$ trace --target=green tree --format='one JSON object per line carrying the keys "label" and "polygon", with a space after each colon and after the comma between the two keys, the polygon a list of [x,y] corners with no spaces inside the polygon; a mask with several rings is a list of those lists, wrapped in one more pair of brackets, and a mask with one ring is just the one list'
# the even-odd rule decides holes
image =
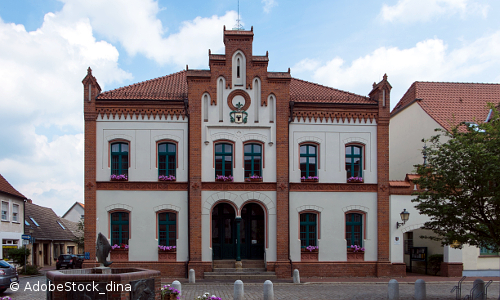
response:
{"label": "green tree", "polygon": [[[427,164],[415,166],[420,177],[417,182],[422,190],[413,201],[419,203],[415,206],[421,213],[430,217],[430,221],[424,224],[424,229],[429,229],[436,233],[437,237],[425,237],[441,241],[442,245],[449,245],[455,243],[466,244],[498,250],[500,246],[500,122],[498,113],[492,105],[493,116],[490,122],[477,124],[461,123],[449,132],[437,129],[442,132],[428,140],[429,146],[423,151],[427,156]],[[445,142],[440,142],[443,136],[450,138]]]}
{"label": "green tree", "polygon": [[84,247],[84,221],[82,218],[77,224],[77,230],[75,233],[75,237],[72,241],[78,244],[79,247],[82,248]]}
{"label": "green tree", "polygon": [[9,248],[8,255],[14,262],[19,264],[22,267],[24,267],[25,263],[25,258],[29,256],[31,252],[30,249],[23,247],[20,248],[10,249]]}

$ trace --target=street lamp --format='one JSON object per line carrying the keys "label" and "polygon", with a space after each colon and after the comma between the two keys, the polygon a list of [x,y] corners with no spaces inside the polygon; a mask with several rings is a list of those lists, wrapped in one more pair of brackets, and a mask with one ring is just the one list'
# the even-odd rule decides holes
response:
{"label": "street lamp", "polygon": [[402,223],[398,222],[397,223],[396,228],[398,228],[406,223],[406,221],[408,221],[410,213],[405,210],[407,209],[404,209],[400,214],[401,220],[403,221]]}

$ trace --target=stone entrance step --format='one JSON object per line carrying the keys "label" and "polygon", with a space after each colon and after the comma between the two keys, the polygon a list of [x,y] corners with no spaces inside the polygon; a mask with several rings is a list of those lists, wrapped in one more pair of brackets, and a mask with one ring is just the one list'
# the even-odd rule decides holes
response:
{"label": "stone entrance step", "polygon": [[267,280],[275,280],[277,277],[275,272],[267,272],[265,266],[264,260],[242,260],[242,264],[243,268],[239,270],[235,268],[235,260],[216,260],[212,263],[214,267],[213,272],[204,272],[204,279],[221,280]]}

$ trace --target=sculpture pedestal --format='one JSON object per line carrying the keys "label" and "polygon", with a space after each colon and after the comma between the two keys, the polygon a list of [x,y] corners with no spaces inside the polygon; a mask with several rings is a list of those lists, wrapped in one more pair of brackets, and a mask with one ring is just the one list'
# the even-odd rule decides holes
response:
{"label": "sculpture pedestal", "polygon": [[95,272],[95,274],[111,274],[112,272],[111,273],[111,269],[112,268],[108,267],[101,266],[99,267],[94,268]]}

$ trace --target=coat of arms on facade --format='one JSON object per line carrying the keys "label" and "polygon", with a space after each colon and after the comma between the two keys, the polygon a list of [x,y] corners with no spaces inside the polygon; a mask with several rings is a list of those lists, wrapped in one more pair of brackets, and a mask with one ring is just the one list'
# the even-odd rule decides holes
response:
{"label": "coat of arms on facade", "polygon": [[242,110],[243,105],[239,102],[235,105],[236,109],[236,110],[230,112],[230,121],[233,123],[241,124],[242,123],[247,123],[247,120],[248,114],[246,111]]}

